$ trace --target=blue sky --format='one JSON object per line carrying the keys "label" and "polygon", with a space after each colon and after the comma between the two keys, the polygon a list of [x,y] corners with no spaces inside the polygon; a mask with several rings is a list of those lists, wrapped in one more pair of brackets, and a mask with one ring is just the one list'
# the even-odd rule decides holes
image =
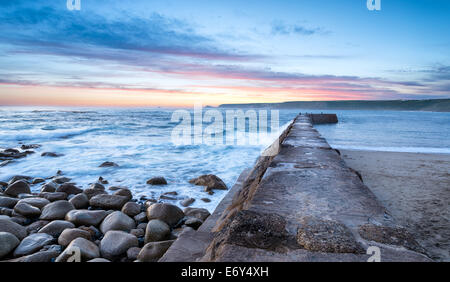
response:
{"label": "blue sky", "polygon": [[181,106],[199,102],[207,104],[309,100],[450,98],[450,1],[407,1],[381,0],[381,11],[368,11],[365,0],[251,1],[127,1],[81,0],[81,11],[68,11],[65,0],[43,1],[16,1],[0,1],[0,105],[30,104],[35,105],[122,105],[127,106],[170,105]]}

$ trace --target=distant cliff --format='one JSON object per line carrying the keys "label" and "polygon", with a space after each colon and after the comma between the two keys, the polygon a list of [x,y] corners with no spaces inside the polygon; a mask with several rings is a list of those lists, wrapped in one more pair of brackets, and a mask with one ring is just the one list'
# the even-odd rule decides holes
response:
{"label": "distant cliff", "polygon": [[289,109],[302,109],[335,110],[386,110],[409,111],[425,111],[446,112],[450,112],[450,99],[431,99],[427,100],[377,100],[373,101],[365,100],[335,101],[297,101],[293,102],[271,103],[234,104],[223,104],[218,107],[220,108],[266,108]]}

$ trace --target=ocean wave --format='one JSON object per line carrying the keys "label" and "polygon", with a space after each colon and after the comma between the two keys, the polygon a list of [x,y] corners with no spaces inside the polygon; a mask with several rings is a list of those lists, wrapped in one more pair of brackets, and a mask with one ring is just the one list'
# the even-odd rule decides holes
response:
{"label": "ocean wave", "polygon": [[51,140],[58,139],[66,139],[81,135],[92,132],[100,130],[102,128],[96,128],[87,127],[83,128],[71,129],[47,130],[43,129],[35,130],[22,130],[16,134],[2,134],[0,141],[15,141],[19,142],[26,141],[33,141],[34,143]]}

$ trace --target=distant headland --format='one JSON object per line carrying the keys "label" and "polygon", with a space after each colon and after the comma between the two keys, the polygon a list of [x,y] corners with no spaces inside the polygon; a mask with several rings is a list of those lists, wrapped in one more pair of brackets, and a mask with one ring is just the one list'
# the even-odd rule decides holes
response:
{"label": "distant headland", "polygon": [[289,109],[312,109],[335,110],[384,110],[407,111],[422,111],[445,112],[450,112],[450,99],[429,99],[425,100],[357,100],[335,101],[299,101],[276,103],[261,103],[239,104],[225,104],[219,105],[219,108],[266,108]]}

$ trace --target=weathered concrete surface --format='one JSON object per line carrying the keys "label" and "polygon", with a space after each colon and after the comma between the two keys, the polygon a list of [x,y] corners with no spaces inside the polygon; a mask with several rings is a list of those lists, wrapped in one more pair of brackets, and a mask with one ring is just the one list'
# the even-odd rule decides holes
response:
{"label": "weathered concrete surface", "polygon": [[321,113],[323,114],[307,114],[310,118],[313,124],[322,124],[333,123],[337,123],[338,121],[337,115],[335,114],[325,114]]}
{"label": "weathered concrete surface", "polygon": [[244,262],[257,261],[366,261],[370,256],[365,252],[372,245],[381,249],[381,261],[429,261],[424,252],[411,235],[396,224],[387,211],[379,202],[373,194],[362,182],[356,173],[348,168],[337,152],[330,147],[326,141],[312,126],[311,116],[299,115],[279,138],[279,152],[274,156],[260,157],[252,171],[243,173],[236,184],[210,217],[198,231],[183,232],[160,261],[240,261]]}

